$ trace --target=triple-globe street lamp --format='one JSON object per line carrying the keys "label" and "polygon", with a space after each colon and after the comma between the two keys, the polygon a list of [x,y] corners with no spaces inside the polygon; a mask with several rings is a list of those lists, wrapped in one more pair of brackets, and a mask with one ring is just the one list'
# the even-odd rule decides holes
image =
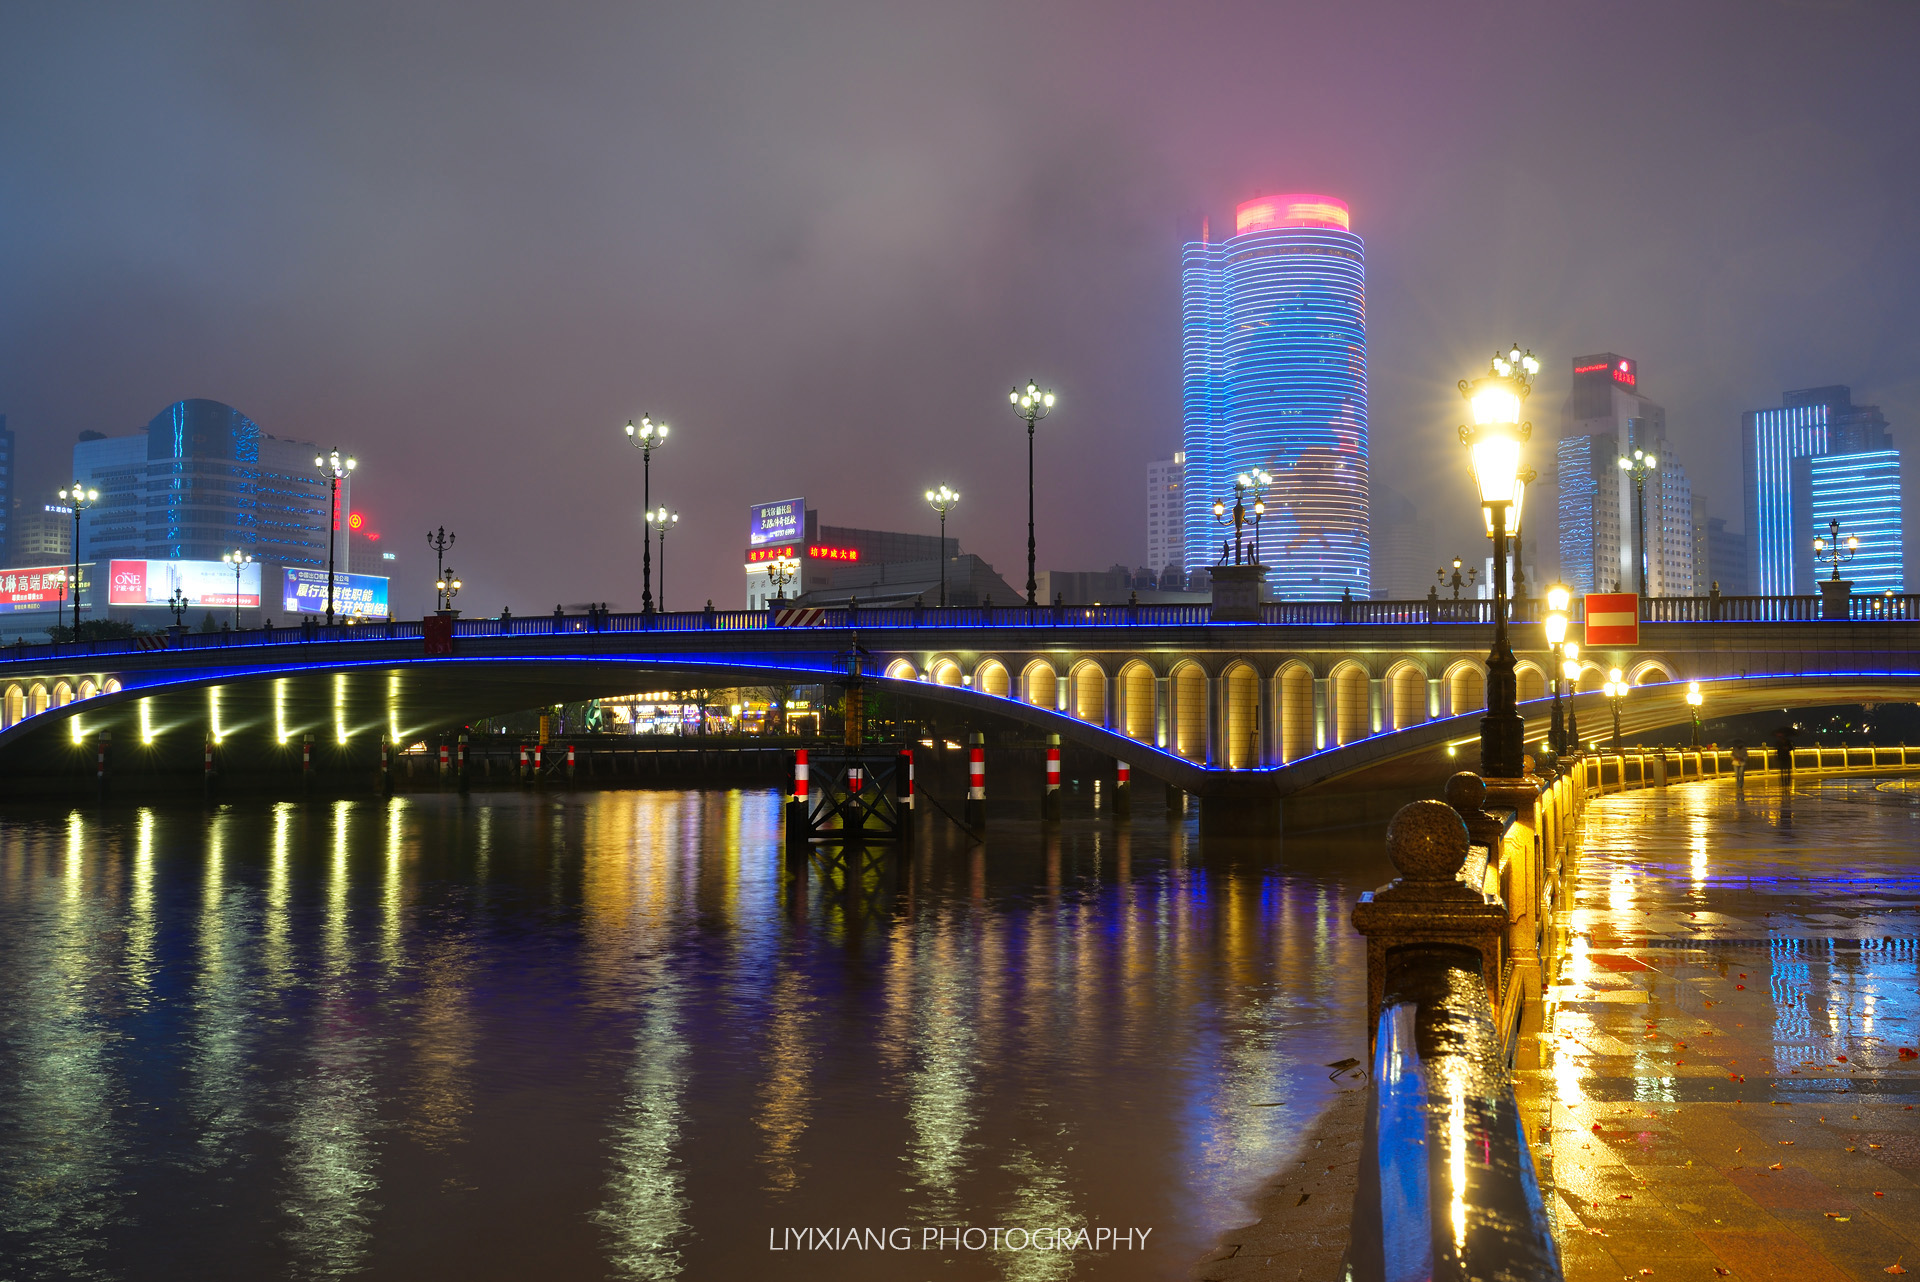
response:
{"label": "triple-globe street lamp", "polygon": [[1026,588],[1028,606],[1036,605],[1037,580],[1036,575],[1034,504],[1034,443],[1036,422],[1047,415],[1056,403],[1056,393],[1041,388],[1030,379],[1024,388],[1016,387],[1010,393],[1010,404],[1016,417],[1025,421],[1028,439],[1028,574]]}
{"label": "triple-globe street lamp", "polygon": [[1547,590],[1547,610],[1543,622],[1546,639],[1553,658],[1550,670],[1552,678],[1552,718],[1548,741],[1549,755],[1556,759],[1567,750],[1561,691],[1562,653],[1570,620],[1571,591],[1565,584],[1554,583]]}
{"label": "triple-globe street lamp", "polygon": [[1656,455],[1636,448],[1630,456],[1619,456],[1617,462],[1620,469],[1631,476],[1635,488],[1636,510],[1636,545],[1639,556],[1638,595],[1643,604],[1647,598],[1649,557],[1645,542],[1645,512],[1644,487],[1647,475],[1657,470],[1658,464]]}
{"label": "triple-globe street lamp", "polygon": [[244,568],[253,561],[251,555],[241,550],[236,549],[223,555],[222,559],[232,567],[235,582],[233,604],[233,630],[238,633],[240,626],[241,579]]}
{"label": "triple-globe street lamp", "polygon": [[1515,659],[1508,634],[1506,552],[1510,510],[1518,506],[1519,489],[1525,485],[1520,453],[1531,432],[1531,424],[1521,420],[1521,408],[1540,366],[1536,358],[1514,345],[1509,352],[1495,354],[1487,375],[1457,384],[1472,410],[1472,423],[1459,427],[1459,438],[1469,451],[1481,503],[1489,511],[1493,544],[1493,610],[1495,634],[1488,660],[1488,708],[1481,722],[1481,773],[1490,779],[1520,778],[1524,765],[1524,722],[1517,709]]}
{"label": "triple-globe street lamp", "polygon": [[357,460],[351,455],[343,456],[336,446],[326,455],[315,457],[315,466],[328,479],[330,492],[329,513],[330,519],[329,534],[327,589],[325,617],[329,627],[334,622],[335,608],[335,557],[339,525],[339,489],[341,481],[349,476],[357,466]]}
{"label": "triple-globe street lamp", "polygon": [[1840,581],[1840,566],[1854,557],[1858,550],[1859,540],[1857,536],[1849,535],[1843,541],[1840,535],[1840,523],[1838,519],[1829,521],[1829,533],[1825,536],[1816,536],[1813,542],[1816,559],[1830,563],[1832,567],[1831,581]]}
{"label": "triple-globe street lamp", "polygon": [[658,537],[662,553],[661,558],[660,591],[658,603],[659,609],[664,613],[665,543],[666,534],[678,523],[679,515],[663,505],[655,509],[649,509],[645,514],[645,520],[650,532]]}
{"label": "triple-globe street lamp", "polygon": [[[652,450],[666,439],[670,429],[665,422],[656,423],[648,416],[643,414],[637,423],[630,419],[624,429],[632,444],[641,451],[643,460],[643,511],[651,513],[652,508],[650,497],[650,463]],[[647,615],[654,612],[651,569],[651,525],[649,521],[643,530],[643,589],[642,612]]]}
{"label": "triple-globe street lamp", "polygon": [[80,594],[82,586],[81,568],[81,516],[84,508],[97,504],[99,497],[98,490],[86,487],[77,479],[71,486],[59,491],[59,497],[70,505],[74,522],[73,543],[74,565],[69,594],[73,603],[73,631],[77,639],[81,604]]}
{"label": "triple-globe street lamp", "polygon": [[443,598],[444,588],[439,585],[449,578],[445,565],[445,554],[457,542],[457,536],[449,532],[443,526],[434,531],[429,531],[426,536],[428,546],[436,552],[436,613],[447,608],[447,603]]}
{"label": "triple-globe street lamp", "polygon": [[1620,716],[1621,705],[1631,688],[1625,680],[1622,669],[1616,667],[1610,670],[1607,682],[1604,687],[1604,693],[1611,706],[1613,731],[1612,750],[1617,755],[1621,750],[1621,739]]}
{"label": "triple-globe street lamp", "polygon": [[1253,529],[1254,555],[1245,558],[1246,564],[1257,564],[1258,527],[1267,509],[1259,490],[1261,477],[1272,478],[1264,471],[1255,474],[1241,473],[1235,479],[1231,513],[1224,500],[1216,500],[1213,507],[1216,524],[1233,529],[1232,565],[1243,564],[1244,533],[1247,526]]}
{"label": "triple-globe street lamp", "polygon": [[939,605],[944,608],[947,604],[947,562],[948,558],[945,531],[948,514],[961,499],[960,493],[944,483],[925,492],[925,500],[938,515],[940,528],[939,545],[940,579],[939,596]]}
{"label": "triple-globe street lamp", "polygon": [[453,601],[464,585],[455,572],[449,569],[441,568],[438,572],[436,580],[436,613],[451,613],[453,609]]}

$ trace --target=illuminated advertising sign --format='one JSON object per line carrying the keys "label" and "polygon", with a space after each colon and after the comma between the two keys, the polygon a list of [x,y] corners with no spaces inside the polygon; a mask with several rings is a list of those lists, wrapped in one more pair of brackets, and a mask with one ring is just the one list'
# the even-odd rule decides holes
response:
{"label": "illuminated advertising sign", "polygon": [[108,604],[113,605],[167,605],[177,592],[194,606],[257,608],[261,603],[261,567],[257,562],[241,566],[237,582],[239,591],[236,603],[236,579],[233,565],[219,561],[175,560],[114,560],[109,563]]}
{"label": "illuminated advertising sign", "polygon": [[849,548],[841,548],[823,545],[813,545],[808,548],[809,558],[853,562],[859,561],[859,553],[857,549]]}
{"label": "illuminated advertising sign", "polygon": [[749,549],[747,563],[750,569],[756,564],[780,560],[788,560],[794,558],[795,550],[790,546]]}
{"label": "illuminated advertising sign", "polygon": [[36,611],[58,608],[66,599],[65,584],[71,568],[54,566],[0,570],[0,613]]}
{"label": "illuminated advertising sign", "polygon": [[749,546],[756,547],[770,543],[782,543],[796,541],[803,537],[805,518],[805,502],[803,497],[789,500],[750,506],[750,523]]}
{"label": "illuminated advertising sign", "polygon": [[1628,386],[1635,386],[1637,382],[1637,363],[1629,359],[1621,359],[1616,364],[1612,372],[1613,380]]}
{"label": "illuminated advertising sign", "polygon": [[[389,618],[390,614],[387,577],[335,572],[333,576],[333,608],[336,617]],[[326,614],[329,576],[325,570],[286,567],[283,572],[283,589],[284,608],[289,614]]]}

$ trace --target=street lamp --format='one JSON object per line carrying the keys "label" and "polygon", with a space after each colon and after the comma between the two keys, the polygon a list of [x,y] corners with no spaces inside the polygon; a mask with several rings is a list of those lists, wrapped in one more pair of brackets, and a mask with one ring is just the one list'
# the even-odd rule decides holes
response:
{"label": "street lamp", "polygon": [[1031,379],[1024,389],[1017,387],[1010,392],[1010,404],[1017,417],[1026,422],[1029,449],[1028,522],[1028,574],[1026,586],[1028,607],[1036,604],[1037,583],[1035,569],[1034,505],[1034,449],[1035,423],[1049,413],[1056,401],[1056,394],[1050,390],[1043,390]]}
{"label": "street lamp", "polygon": [[464,585],[455,572],[442,568],[436,580],[436,613],[450,613],[453,609],[452,602]]}
{"label": "street lamp", "polygon": [[235,579],[235,586],[233,606],[233,628],[235,632],[240,631],[241,576],[245,566],[251,563],[252,556],[238,549],[223,555],[222,560],[231,565]]}
{"label": "street lamp", "polygon": [[[1266,509],[1253,476],[1243,472],[1234,480],[1234,497],[1230,516],[1224,500],[1216,500],[1212,508],[1218,525],[1232,528],[1234,532],[1232,555],[1234,565],[1243,564],[1243,529],[1252,525],[1257,542],[1257,529]],[[1252,491],[1252,502],[1250,506],[1242,499],[1245,491]],[[1257,563],[1249,557],[1247,564]]]}
{"label": "street lamp", "polygon": [[783,559],[777,557],[767,565],[767,573],[770,584],[775,588],[774,601],[785,601],[784,590],[785,585],[793,580],[794,572]]}
{"label": "street lamp", "polygon": [[1700,746],[1700,708],[1703,702],[1703,696],[1698,681],[1690,681],[1686,697],[1686,701],[1690,708],[1692,724],[1692,747],[1697,750]]}
{"label": "street lamp", "polygon": [[1636,498],[1636,542],[1639,554],[1639,596],[1643,602],[1647,598],[1649,557],[1645,543],[1645,519],[1644,486],[1646,476],[1657,469],[1657,456],[1635,448],[1631,457],[1619,456],[1617,461],[1620,469],[1630,474],[1634,483]]}
{"label": "street lamp", "polygon": [[662,548],[661,585],[659,600],[659,608],[664,613],[665,541],[666,533],[678,522],[679,514],[671,511],[663,505],[657,509],[650,509],[644,516],[650,531],[658,536]]}
{"label": "street lamp", "polygon": [[1620,707],[1630,688],[1623,678],[1623,671],[1618,667],[1611,669],[1604,687],[1604,694],[1610,702],[1612,713],[1613,732],[1612,747],[1616,756],[1621,750]]}
{"label": "street lamp", "polygon": [[939,555],[940,573],[939,605],[944,608],[947,604],[947,556],[945,530],[948,514],[961,498],[960,492],[942,483],[938,488],[926,491],[925,498],[932,509],[938,514],[940,527]]}
{"label": "street lamp", "polygon": [[[427,535],[428,546],[436,552],[436,582],[447,579],[444,561],[446,552],[456,543],[456,535],[446,531],[443,526],[436,531],[429,531]],[[444,607],[444,603],[437,594],[436,599],[436,613]]]}
{"label": "street lamp", "polygon": [[1832,568],[1831,581],[1840,581],[1840,565],[1851,560],[1857,552],[1859,541],[1857,536],[1850,535],[1843,541],[1840,536],[1838,519],[1829,521],[1829,536],[1816,536],[1813,545],[1817,560],[1831,562]]}
{"label": "street lamp", "polygon": [[1580,648],[1577,642],[1568,639],[1562,646],[1563,661],[1560,670],[1562,677],[1567,685],[1568,702],[1567,727],[1564,741],[1569,751],[1578,753],[1581,742],[1577,724],[1577,711],[1572,698],[1578,693],[1577,682],[1581,672],[1581,667],[1577,660]]}
{"label": "street lamp", "polygon": [[1514,656],[1508,635],[1506,615],[1506,544],[1509,510],[1516,505],[1517,487],[1522,485],[1521,448],[1532,432],[1530,423],[1521,422],[1521,408],[1540,365],[1536,358],[1515,346],[1507,353],[1494,355],[1489,373],[1471,382],[1462,379],[1457,386],[1471,407],[1473,423],[1459,427],[1459,439],[1468,448],[1482,505],[1491,510],[1493,547],[1493,610],[1495,634],[1488,660],[1488,703],[1481,724],[1481,774],[1492,779],[1518,778],[1523,772],[1524,721],[1518,712]]}
{"label": "street lamp", "polygon": [[1553,700],[1551,729],[1549,735],[1549,753],[1556,758],[1565,750],[1566,743],[1561,694],[1561,655],[1569,622],[1570,589],[1564,584],[1556,583],[1549,586],[1547,593],[1547,612],[1544,619],[1544,631],[1553,660],[1551,671]]}
{"label": "street lamp", "polygon": [[170,599],[165,603],[173,614],[176,628],[183,627],[184,615],[191,603],[178,586],[176,586]]}
{"label": "street lamp", "polygon": [[1243,473],[1240,479],[1253,489],[1255,515],[1250,564],[1260,565],[1259,526],[1266,510],[1263,491],[1272,486],[1274,478],[1272,474],[1261,468],[1256,468],[1247,473]]}
{"label": "street lamp", "polygon": [[330,531],[329,536],[327,592],[325,615],[328,626],[334,622],[335,584],[335,552],[339,522],[339,484],[357,467],[357,460],[351,455],[343,457],[337,447],[324,456],[315,456],[315,466],[328,478],[330,489]]}
{"label": "street lamp", "polygon": [[[637,424],[631,420],[625,425],[625,431],[634,446],[641,451],[643,458],[643,511],[651,511],[650,492],[650,462],[652,449],[666,439],[670,429],[664,422],[656,423],[644,413]],[[651,526],[649,522],[643,532],[643,613],[651,614],[654,610],[651,582]]]}
{"label": "street lamp", "polygon": [[59,491],[59,497],[71,505],[74,524],[73,543],[74,565],[71,587],[71,594],[73,605],[73,636],[78,639],[78,627],[80,620],[80,594],[82,586],[81,565],[81,515],[84,508],[97,504],[99,497],[98,490],[84,487],[77,479],[70,487]]}
{"label": "street lamp", "polygon": [[[1526,488],[1538,475],[1532,467],[1522,467],[1517,471],[1512,500],[1507,513],[1507,532],[1512,541],[1514,552],[1512,558],[1514,578],[1513,600],[1526,600],[1524,567],[1521,552],[1522,514]],[[1492,539],[1494,532],[1494,508],[1483,504],[1483,520],[1488,537]]]}

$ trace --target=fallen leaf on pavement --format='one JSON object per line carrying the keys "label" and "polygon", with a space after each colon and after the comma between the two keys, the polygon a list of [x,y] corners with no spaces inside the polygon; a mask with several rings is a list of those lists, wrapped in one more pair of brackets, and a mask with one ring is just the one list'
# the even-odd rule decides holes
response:
{"label": "fallen leaf on pavement", "polygon": [[1776,1163],[1771,1165],[1768,1169],[1773,1170],[1783,1170],[1783,1163]]}

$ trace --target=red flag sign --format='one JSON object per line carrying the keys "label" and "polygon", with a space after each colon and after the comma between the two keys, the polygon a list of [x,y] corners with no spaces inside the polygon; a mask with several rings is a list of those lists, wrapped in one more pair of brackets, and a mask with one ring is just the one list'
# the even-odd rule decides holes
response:
{"label": "red flag sign", "polygon": [[1638,644],[1638,598],[1636,593],[1590,593],[1585,596],[1585,645],[1589,647],[1600,646],[1633,646]]}

